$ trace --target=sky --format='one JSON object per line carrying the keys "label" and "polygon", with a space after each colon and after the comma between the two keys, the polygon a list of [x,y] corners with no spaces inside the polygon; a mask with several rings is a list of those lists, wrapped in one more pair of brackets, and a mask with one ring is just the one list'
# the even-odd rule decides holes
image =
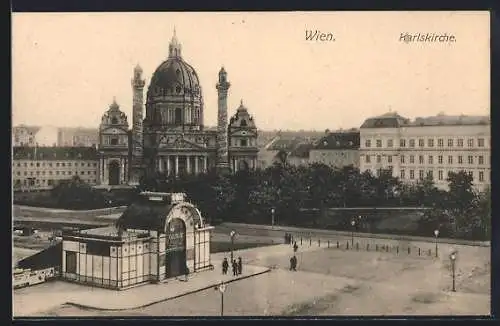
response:
{"label": "sky", "polygon": [[[136,63],[142,66],[147,87],[154,70],[168,57],[168,47],[175,27],[184,60],[195,68],[200,78],[205,104],[205,125],[215,125],[217,114],[217,92],[215,88],[219,69],[224,66],[231,84],[228,101],[229,115],[234,114],[242,99],[261,130],[318,130],[359,127],[366,118],[392,111],[409,118],[435,115],[441,112],[451,115],[487,115],[490,110],[490,91],[489,12],[446,12],[333,12],[135,13],[13,13],[12,18],[12,124],[98,127],[102,116],[112,102],[114,97],[131,122],[132,93],[131,79]],[[454,35],[456,42],[408,43],[400,41],[401,33],[432,33]],[[306,31],[317,31],[333,34],[335,41],[306,41]]]}

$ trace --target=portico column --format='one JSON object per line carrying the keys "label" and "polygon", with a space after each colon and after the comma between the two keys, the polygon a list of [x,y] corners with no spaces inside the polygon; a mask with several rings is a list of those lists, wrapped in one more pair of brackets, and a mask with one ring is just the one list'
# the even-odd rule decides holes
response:
{"label": "portico column", "polygon": [[205,155],[203,158],[203,169],[205,170],[203,170],[206,174],[207,170],[207,158]]}
{"label": "portico column", "polygon": [[179,157],[177,154],[175,157],[175,176],[177,177],[179,173]]}
{"label": "portico column", "polygon": [[127,158],[124,158],[124,183],[128,183],[128,162]]}
{"label": "portico column", "polygon": [[101,158],[100,161],[100,169],[99,173],[100,177],[100,183],[103,184],[104,182],[104,158]]}
{"label": "portico column", "polygon": [[170,158],[170,156],[166,156],[167,166],[167,175],[170,175],[171,173]]}
{"label": "portico column", "polygon": [[199,174],[199,156],[195,156],[194,159],[195,157],[195,174]]}
{"label": "portico column", "polygon": [[187,173],[190,174],[191,172],[191,165],[190,162],[191,164],[190,160],[191,162],[191,157],[190,155],[186,155],[186,163]]}
{"label": "portico column", "polygon": [[104,184],[107,185],[109,184],[108,171],[107,162],[104,158],[103,160],[104,162],[103,167],[104,167],[103,171],[104,169],[104,174],[103,178],[104,180]]}
{"label": "portico column", "polygon": [[120,158],[120,182],[118,183],[123,184],[124,180],[124,171],[125,173],[124,164],[124,159],[122,158]]}

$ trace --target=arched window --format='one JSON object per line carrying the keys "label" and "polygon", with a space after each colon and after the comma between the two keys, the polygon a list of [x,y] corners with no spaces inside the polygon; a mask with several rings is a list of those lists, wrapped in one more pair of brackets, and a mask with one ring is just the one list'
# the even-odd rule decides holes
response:
{"label": "arched window", "polygon": [[180,108],[176,108],[175,111],[175,119],[174,123],[177,124],[182,124],[182,109]]}
{"label": "arched window", "polygon": [[245,127],[247,126],[247,124],[246,120],[243,119],[240,124],[240,126]]}

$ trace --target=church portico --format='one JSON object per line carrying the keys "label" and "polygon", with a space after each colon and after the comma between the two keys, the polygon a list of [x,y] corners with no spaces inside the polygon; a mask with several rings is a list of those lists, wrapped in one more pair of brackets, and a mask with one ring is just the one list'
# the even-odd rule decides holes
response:
{"label": "church portico", "polygon": [[208,163],[208,159],[207,155],[196,153],[185,153],[181,154],[162,154],[158,155],[157,160],[157,167],[158,171],[165,173],[172,176],[178,176],[184,174],[199,174],[207,172]]}

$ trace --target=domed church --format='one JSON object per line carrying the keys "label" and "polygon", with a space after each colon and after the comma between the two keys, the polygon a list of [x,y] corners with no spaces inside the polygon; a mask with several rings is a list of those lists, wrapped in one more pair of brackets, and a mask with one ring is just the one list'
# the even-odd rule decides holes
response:
{"label": "domed church", "polygon": [[224,66],[220,69],[216,86],[218,93],[218,120],[216,128],[207,128],[204,124],[205,105],[200,81],[195,69],[184,60],[181,45],[175,31],[169,45],[167,58],[154,71],[144,100],[144,90],[145,82],[142,69],[138,64],[134,69],[131,84],[133,91],[132,108],[133,114],[131,131],[126,116],[115,99],[102,118],[99,130],[99,183],[104,186],[137,185],[142,177],[150,177],[161,173],[176,177],[183,175],[204,173],[214,169],[222,173],[235,172],[244,169],[255,169],[257,165],[257,129],[254,119],[242,102],[228,122],[227,96],[230,86]]}

